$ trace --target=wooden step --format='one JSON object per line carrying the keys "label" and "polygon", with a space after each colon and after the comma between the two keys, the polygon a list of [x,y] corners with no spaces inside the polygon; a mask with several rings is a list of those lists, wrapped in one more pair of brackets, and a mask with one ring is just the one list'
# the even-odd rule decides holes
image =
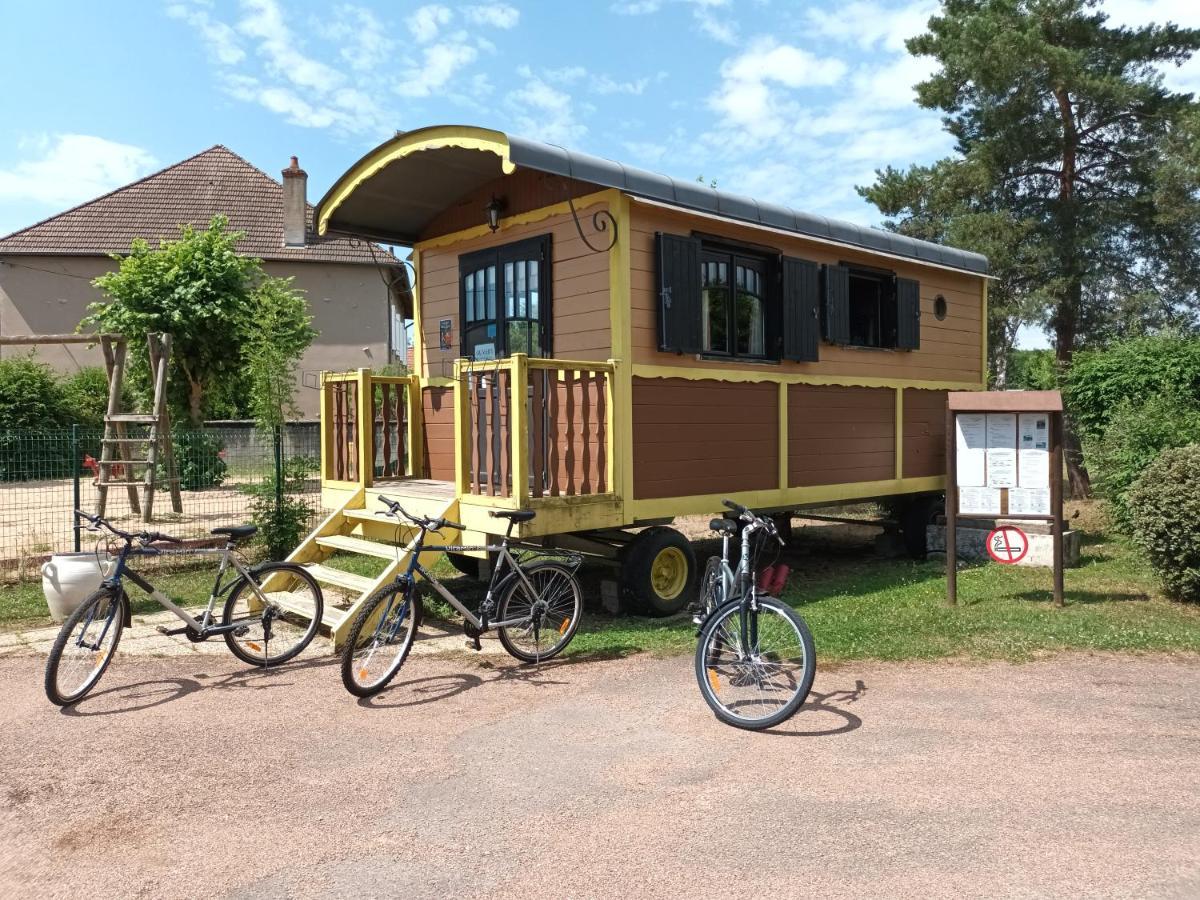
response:
{"label": "wooden step", "polygon": [[105,416],[105,423],[157,424],[159,421],[159,417],[151,414],[114,414]]}
{"label": "wooden step", "polygon": [[330,567],[314,563],[304,565],[305,569],[320,583],[344,588],[362,594],[366,593],[374,584],[375,579],[346,572]]}
{"label": "wooden step", "polygon": [[[282,608],[312,620],[313,608],[312,604],[287,592],[269,592],[268,598]],[[324,603],[322,612],[321,625],[331,629],[337,627],[345,617],[345,611],[332,607],[328,603]]]}
{"label": "wooden step", "polygon": [[316,543],[321,547],[391,560],[395,560],[404,553],[403,547],[371,541],[357,537],[345,535],[331,535],[316,538]]}

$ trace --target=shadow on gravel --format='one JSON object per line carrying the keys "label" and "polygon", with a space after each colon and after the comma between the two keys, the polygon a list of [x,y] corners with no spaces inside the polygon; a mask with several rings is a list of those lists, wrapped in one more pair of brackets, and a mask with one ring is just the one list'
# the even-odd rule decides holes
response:
{"label": "shadow on gravel", "polygon": [[808,730],[791,727],[779,727],[765,731],[764,734],[791,737],[828,737],[855,731],[863,725],[862,719],[854,713],[838,706],[855,702],[865,695],[867,688],[862,679],[857,679],[853,689],[828,692],[826,693],[810,692],[808,700],[786,724],[790,726],[802,725],[807,714],[815,712],[831,714],[841,719],[843,723],[827,728],[820,728]]}
{"label": "shadow on gravel", "polygon": [[[73,706],[61,708],[62,715],[77,717],[103,716],[130,713],[159,706],[182,698],[199,690],[234,690],[243,689],[260,690],[291,686],[294,682],[290,675],[298,671],[335,665],[338,660],[327,658],[316,658],[269,668],[248,668],[212,677],[202,672],[189,677],[183,676],[161,678],[121,685],[91,693]],[[108,703],[117,702],[115,707],[96,709],[92,708],[101,698],[108,698]]]}

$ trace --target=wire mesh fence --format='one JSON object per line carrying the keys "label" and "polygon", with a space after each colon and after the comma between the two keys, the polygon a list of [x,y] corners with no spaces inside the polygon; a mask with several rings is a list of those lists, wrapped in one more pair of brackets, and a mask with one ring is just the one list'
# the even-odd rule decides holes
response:
{"label": "wire mesh fence", "polygon": [[[303,422],[287,424],[274,433],[258,430],[248,423],[223,423],[196,430],[174,430],[172,442],[180,485],[181,512],[174,512],[165,467],[161,466],[153,502],[153,528],[188,540],[209,538],[212,527],[258,521],[275,509],[298,502],[308,508],[306,528],[311,528],[320,515],[319,424]],[[100,497],[98,483],[102,428],[76,426],[39,431],[0,431],[0,581],[37,577],[40,563],[53,553],[91,549],[94,538],[75,521],[74,508],[96,513]],[[142,491],[121,486],[108,487],[105,514],[118,528],[135,531],[145,528],[140,510]],[[123,481],[143,479],[145,467],[115,465],[109,479]],[[145,457],[143,444],[133,458]]]}

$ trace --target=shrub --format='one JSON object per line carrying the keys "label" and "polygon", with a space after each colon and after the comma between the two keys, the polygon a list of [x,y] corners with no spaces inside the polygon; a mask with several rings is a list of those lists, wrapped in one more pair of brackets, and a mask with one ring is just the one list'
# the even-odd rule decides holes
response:
{"label": "shrub", "polygon": [[1117,404],[1099,437],[1085,437],[1083,446],[1094,488],[1108,502],[1114,525],[1126,532],[1131,526],[1128,492],[1138,478],[1163,450],[1200,442],[1200,400],[1172,392],[1167,394],[1152,396],[1140,402],[1124,400]]}
{"label": "shrub", "polygon": [[1164,450],[1143,472],[1129,492],[1129,506],[1134,538],[1171,595],[1181,599],[1200,600],[1200,444]]}
{"label": "shrub", "polygon": [[1089,351],[1076,354],[1064,388],[1064,399],[1071,415],[1085,436],[1099,438],[1122,402],[1141,403],[1150,397],[1165,393],[1200,399],[1200,338],[1167,333],[1117,343],[1102,351]]}
{"label": "shrub", "polygon": [[283,559],[298,545],[308,528],[316,510],[305,499],[294,494],[305,490],[307,478],[320,467],[314,458],[301,456],[284,460],[282,491],[277,493],[274,472],[262,482],[251,486],[248,490],[253,496],[251,503],[252,520],[259,528],[259,536],[265,544],[270,558]]}
{"label": "shrub", "polygon": [[33,429],[44,430],[67,424],[64,408],[64,396],[55,374],[48,365],[39,362],[30,356],[0,360],[0,430]]}
{"label": "shrub", "polygon": [[1058,382],[1054,354],[1052,350],[1021,350],[1015,349],[1010,352],[1007,363],[1005,388],[1013,390],[1054,390],[1058,388]]}
{"label": "shrub", "polygon": [[[227,467],[224,458],[224,442],[219,436],[211,432],[192,430],[174,432],[172,437],[175,460],[182,490],[199,490],[220,485],[226,479]],[[160,471],[160,477],[165,478],[167,473]]]}
{"label": "shrub", "polygon": [[[84,367],[61,381],[62,406],[65,421],[91,427],[99,428],[103,426],[104,417],[107,411],[109,389],[107,376],[103,368],[97,367]],[[128,409],[131,405],[127,402],[124,408]]]}

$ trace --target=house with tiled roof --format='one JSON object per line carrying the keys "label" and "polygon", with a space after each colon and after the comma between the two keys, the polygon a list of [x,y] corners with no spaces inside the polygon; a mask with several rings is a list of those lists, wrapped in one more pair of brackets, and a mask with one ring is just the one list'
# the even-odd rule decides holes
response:
{"label": "house with tiled roof", "polygon": [[[312,227],[312,207],[306,202],[307,176],[294,157],[277,181],[223,145],[216,145],[176,164],[78,206],[0,238],[0,336],[73,333],[91,303],[103,298],[91,280],[116,266],[111,255],[127,253],[135,237],[151,242],[178,237],[181,224],[204,228],[215,214],[227,216],[231,228],[245,233],[238,250],[261,259],[267,275],[294,278],[294,286],[304,291],[319,335],[302,360],[297,403],[306,418],[318,414],[318,372],[380,366],[407,358],[403,322],[412,313],[403,264],[382,247],[352,238],[317,236]],[[101,363],[99,350],[78,345],[39,346],[37,356],[63,372]],[[0,346],[3,355],[29,352],[27,348]]]}

